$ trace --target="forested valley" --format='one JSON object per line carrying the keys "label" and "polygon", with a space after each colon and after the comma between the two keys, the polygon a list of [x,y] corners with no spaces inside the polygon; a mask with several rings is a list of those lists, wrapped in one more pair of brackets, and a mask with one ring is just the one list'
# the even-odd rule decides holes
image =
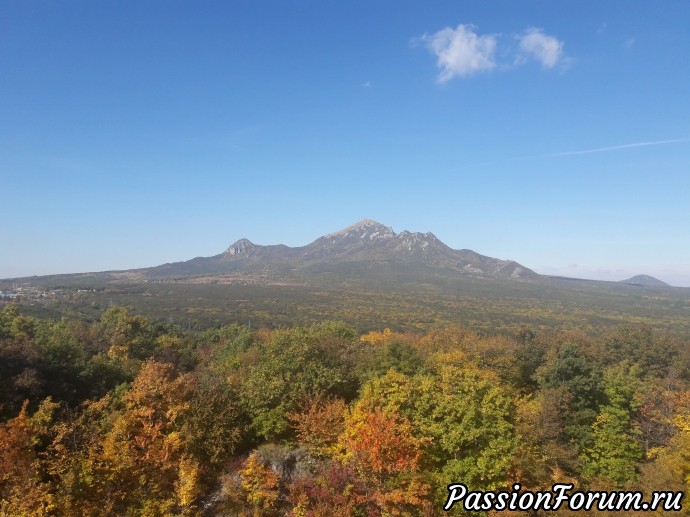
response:
{"label": "forested valley", "polygon": [[525,327],[509,335],[482,335],[460,327],[445,327],[418,333],[397,333],[381,327],[362,334],[339,322],[269,329],[233,325],[201,331],[155,322],[120,306],[111,307],[95,322],[41,319],[22,314],[9,303],[0,312],[0,516],[172,515],[313,516],[442,515],[448,483],[461,482],[473,490],[506,489],[518,482],[526,489],[549,489],[554,482],[572,482],[580,489],[689,490],[690,484],[690,347],[687,339],[646,327],[620,326],[594,336],[558,329],[536,332]]}

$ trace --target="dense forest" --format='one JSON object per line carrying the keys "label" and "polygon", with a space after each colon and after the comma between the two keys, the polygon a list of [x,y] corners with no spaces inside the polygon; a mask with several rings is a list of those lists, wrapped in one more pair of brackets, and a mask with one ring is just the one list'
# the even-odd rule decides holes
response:
{"label": "dense forest", "polygon": [[[362,334],[337,321],[267,330],[233,325],[201,331],[152,321],[121,306],[110,307],[95,321],[41,319],[21,314],[14,304],[0,310],[0,516],[192,515],[293,516],[442,515],[448,483],[463,483],[473,490],[505,489],[519,482],[525,489],[549,489],[554,482],[572,482],[580,489],[689,491],[690,487],[690,341],[646,327],[621,326],[593,335],[559,329],[534,331],[524,327],[510,335],[478,334],[464,328],[447,326],[418,333],[398,333],[381,328]],[[450,513],[463,513],[458,505]]]}

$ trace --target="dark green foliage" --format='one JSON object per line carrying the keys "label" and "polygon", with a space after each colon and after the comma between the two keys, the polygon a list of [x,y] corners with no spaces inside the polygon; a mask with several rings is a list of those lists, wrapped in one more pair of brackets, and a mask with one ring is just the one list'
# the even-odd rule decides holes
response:
{"label": "dark green foliage", "polygon": [[108,343],[124,349],[143,349],[143,342],[150,342],[149,346],[151,353],[155,348],[151,324],[142,316],[130,316],[124,308],[114,308],[104,314],[103,320],[89,327],[82,322],[63,319],[58,321],[44,320],[19,315],[15,307],[9,306],[0,311],[0,324],[6,337],[0,341],[0,403],[4,404],[0,410],[5,417],[16,414],[23,401],[29,399],[31,409],[41,400],[48,396],[74,407],[85,399],[101,397],[120,383],[133,380],[139,364],[120,360],[108,355]]}
{"label": "dark green foliage", "polygon": [[607,369],[602,383],[605,395],[605,401],[593,425],[593,444],[584,451],[583,474],[590,478],[603,478],[620,488],[636,480],[638,476],[637,471],[638,465],[643,456],[643,449],[640,438],[641,432],[632,421],[638,405],[634,397],[640,390],[639,369],[636,367],[630,368],[621,365]]}
{"label": "dark green foliage", "polygon": [[423,361],[416,348],[410,344],[395,338],[382,345],[374,347],[362,347],[359,354],[360,359],[360,363],[358,367],[358,377],[364,382],[369,379],[383,375],[390,370],[394,370],[405,375],[413,375],[421,370],[423,365]]}
{"label": "dark green foliage", "polygon": [[80,374],[84,386],[86,386],[86,391],[81,394],[83,398],[96,399],[101,397],[119,385],[133,381],[134,375],[131,370],[123,368],[119,361],[114,360],[103,353],[99,353],[89,358]]}
{"label": "dark green foliage", "polygon": [[249,427],[249,418],[242,412],[238,395],[223,379],[215,375],[206,374],[196,381],[184,423],[182,427],[182,435],[190,452],[203,464],[211,468],[216,469],[231,458],[233,453],[249,443],[249,437],[247,431]]}
{"label": "dark green foliage", "polygon": [[532,392],[538,388],[537,371],[545,363],[547,352],[547,346],[538,340],[536,333],[525,329],[521,329],[516,336],[517,340],[517,345],[514,351],[514,357],[515,361],[511,374],[507,380],[513,384],[516,388],[524,392]]}
{"label": "dark green foliage", "polygon": [[596,342],[601,348],[602,361],[604,365],[608,365],[619,362],[624,361],[631,365],[637,365],[647,376],[661,377],[665,376],[673,364],[676,353],[667,336],[656,336],[650,328],[625,326],[607,332]]}
{"label": "dark green foliage", "polygon": [[580,448],[588,446],[592,440],[592,431],[591,427],[597,414],[597,408],[602,395],[599,383],[599,375],[593,368],[590,362],[577,346],[571,343],[565,343],[544,366],[539,376],[540,386],[546,390],[564,389],[566,393],[558,393],[556,396],[569,398],[568,412],[564,417],[565,430],[569,438],[574,441]]}
{"label": "dark green foliage", "polygon": [[196,336],[197,348],[197,353],[199,360],[208,363],[221,370],[239,367],[239,356],[253,346],[255,342],[254,337],[247,327],[235,324],[214,329],[210,329],[200,333]]}

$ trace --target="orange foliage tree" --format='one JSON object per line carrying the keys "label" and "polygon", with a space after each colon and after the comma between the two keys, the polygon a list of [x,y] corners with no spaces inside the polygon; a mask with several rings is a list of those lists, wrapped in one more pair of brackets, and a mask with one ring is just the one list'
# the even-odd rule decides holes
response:
{"label": "orange foliage tree", "polygon": [[54,510],[48,483],[43,481],[44,473],[37,449],[40,439],[40,430],[45,419],[56,405],[46,400],[32,418],[27,415],[27,403],[25,402],[18,416],[0,425],[0,515],[17,516],[34,516],[49,515]]}
{"label": "orange foliage tree", "polygon": [[369,410],[356,406],[346,419],[345,429],[340,438],[340,444],[342,448],[342,461],[347,465],[352,465],[369,487],[369,497],[383,513],[390,515],[401,515],[404,510],[419,510],[426,507],[426,497],[429,492],[429,487],[423,480],[418,468],[422,448],[427,440],[415,438],[411,424],[394,412],[385,412],[379,407]]}

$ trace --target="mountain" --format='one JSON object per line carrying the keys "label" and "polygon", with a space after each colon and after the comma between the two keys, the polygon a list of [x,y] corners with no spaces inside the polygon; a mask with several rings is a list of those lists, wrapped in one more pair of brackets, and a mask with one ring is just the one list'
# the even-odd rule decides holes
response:
{"label": "mountain", "polygon": [[[234,323],[270,326],[305,324],[328,320],[343,321],[361,330],[386,327],[416,331],[424,328],[459,324],[485,331],[507,331],[523,325],[539,327],[557,324],[563,327],[592,330],[628,322],[681,330],[690,336],[690,323],[678,315],[690,308],[690,289],[656,286],[642,288],[624,283],[542,276],[513,261],[484,256],[471,250],[450,248],[431,233],[397,232],[373,220],[364,221],[321,237],[304,246],[260,245],[241,238],[216,255],[142,269],[20,278],[0,280],[0,303],[19,302],[26,314],[55,317],[79,315],[88,322],[99,318],[104,308],[114,304],[131,307],[155,319],[196,324],[202,328]],[[624,282],[640,284],[644,277],[635,277]]]}
{"label": "mountain", "polygon": [[366,219],[344,229],[321,237],[306,246],[290,247],[281,244],[264,246],[255,244],[244,237],[229,246],[223,253],[210,257],[199,257],[188,261],[168,264],[138,271],[148,279],[158,279],[168,277],[210,276],[231,274],[270,277],[293,277],[312,273],[359,274],[365,269],[371,274],[382,268],[410,272],[433,272],[487,278],[508,278],[520,280],[538,278],[538,274],[514,261],[487,257],[470,250],[454,250],[443,243],[433,234],[404,231],[397,233],[390,228],[372,220]]}
{"label": "mountain", "polygon": [[668,284],[658,279],[648,275],[637,275],[633,277],[625,280],[619,281],[619,283],[631,285],[643,286],[650,287],[670,287]]}
{"label": "mountain", "polygon": [[145,277],[153,279],[161,277],[215,275],[233,273],[258,274],[274,276],[293,276],[298,273],[322,272],[341,272],[354,266],[375,266],[400,267],[408,269],[443,270],[460,274],[488,278],[510,278],[517,279],[538,278],[536,273],[512,260],[502,260],[481,255],[470,250],[455,250],[448,247],[433,234],[404,231],[396,233],[389,227],[365,218],[356,224],[319,238],[310,244],[294,248],[280,244],[265,246],[257,245],[246,239],[241,239],[229,246],[224,252],[212,257],[198,257],[194,259],[141,270]]}

